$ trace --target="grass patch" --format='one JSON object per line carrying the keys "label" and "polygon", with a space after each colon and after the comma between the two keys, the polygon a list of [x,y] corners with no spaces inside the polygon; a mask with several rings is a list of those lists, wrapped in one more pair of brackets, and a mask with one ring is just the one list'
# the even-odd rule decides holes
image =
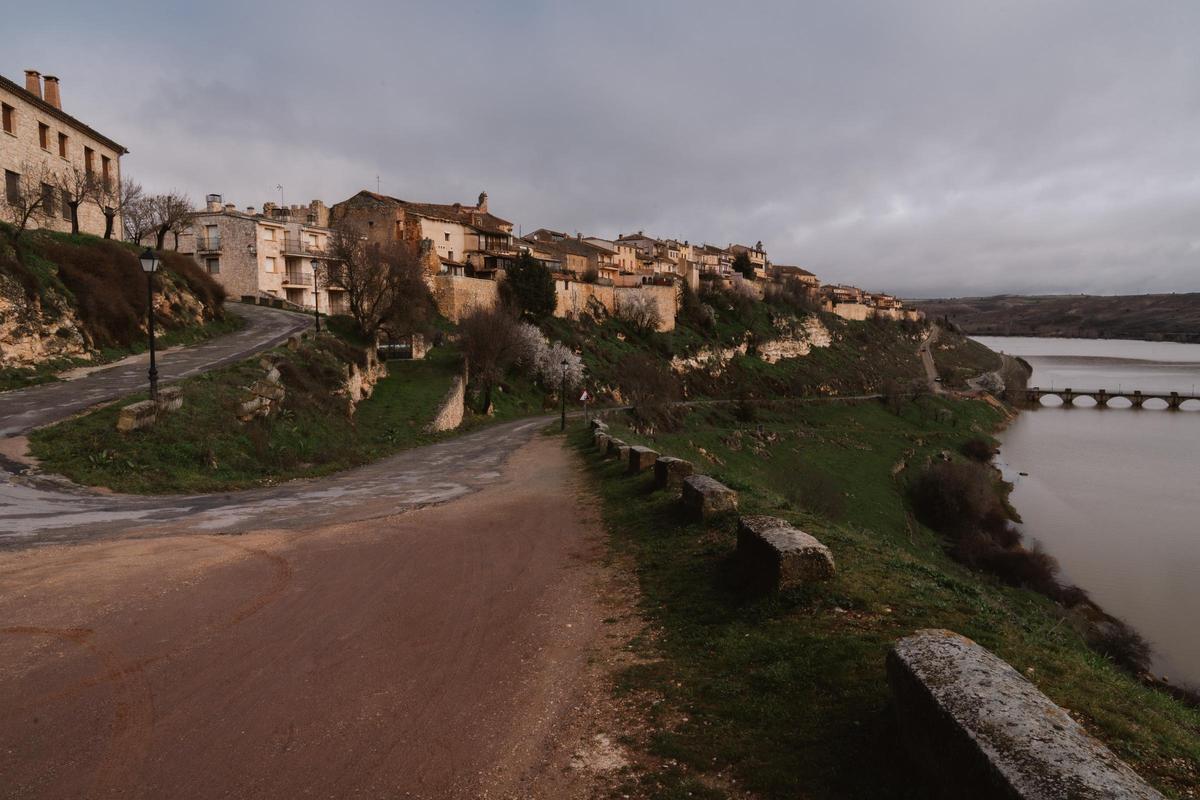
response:
{"label": "grass patch", "polygon": [[359,465],[439,437],[423,432],[461,367],[461,356],[451,348],[434,348],[424,361],[389,361],[389,375],[377,384],[371,397],[361,402],[352,417],[345,413],[345,402],[333,394],[345,362],[340,341],[326,335],[294,352],[280,347],[268,354],[279,361],[287,393],[280,412],[244,423],[237,422],[237,406],[246,396],[245,388],[263,375],[258,357],[181,382],[185,405],[149,429],[122,435],[115,427],[120,406],[146,398],[143,394],[31,434],[31,451],[46,470],[65,475],[76,482],[131,493],[182,493],[223,491],[270,484],[294,478],[320,476]]}
{"label": "grass patch", "polygon": [[[765,798],[918,798],[928,794],[904,752],[889,704],[883,658],[893,641],[922,627],[946,627],[969,636],[1014,665],[1162,791],[1177,798],[1195,785],[1200,764],[1200,714],[1137,682],[1090,648],[1066,611],[1040,594],[1008,586],[951,560],[940,537],[913,520],[906,502],[907,475],[944,451],[952,452],[996,426],[999,412],[982,402],[927,397],[904,405],[897,416],[878,403],[789,405],[759,407],[754,423],[739,422],[732,408],[693,409],[682,429],[646,439],[613,419],[614,435],[686,459],[741,492],[742,510],[785,517],[832,548],[839,572],[830,584],[748,601],[733,589],[734,524],[682,523],[674,494],[652,491],[648,475],[628,476],[615,461],[599,461],[587,433],[574,434],[598,488],[614,547],[631,557],[637,569],[644,612],[655,634],[633,644],[648,661],[619,675],[618,689],[642,698],[654,731],[633,745],[685,768],[691,777],[712,776],[708,786],[735,785]],[[652,797],[672,797],[677,789],[654,775],[642,775],[639,788]]]}

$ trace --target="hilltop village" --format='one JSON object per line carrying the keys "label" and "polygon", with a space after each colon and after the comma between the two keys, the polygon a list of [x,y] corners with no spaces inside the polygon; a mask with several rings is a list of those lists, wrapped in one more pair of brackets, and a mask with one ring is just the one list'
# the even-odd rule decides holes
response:
{"label": "hilltop village", "polygon": [[656,306],[659,330],[673,330],[681,286],[718,285],[761,300],[774,287],[787,287],[804,293],[814,306],[848,320],[921,320],[923,312],[905,307],[895,296],[843,285],[824,285],[808,268],[771,262],[763,243],[715,245],[653,236],[641,231],[605,236],[538,228],[525,235],[514,234],[514,223],[493,213],[485,191],[472,204],[415,202],[364,190],[331,206],[318,199],[306,205],[263,204],[239,208],[219,194],[209,194],[199,209],[183,194],[145,196],[136,183],[122,175],[121,160],[128,150],[63,111],[59,78],[27,69],[24,87],[0,77],[5,147],[0,152],[5,177],[4,216],[13,225],[124,238],[189,255],[233,297],[334,314],[347,312],[347,291],[335,281],[321,281],[319,276],[332,258],[329,245],[337,225],[351,220],[366,228],[372,240],[419,242],[427,281],[441,314],[456,323],[468,310],[495,305],[507,270],[521,256],[530,256],[553,273],[557,300],[554,316],[569,318],[601,309],[611,313],[638,294]]}

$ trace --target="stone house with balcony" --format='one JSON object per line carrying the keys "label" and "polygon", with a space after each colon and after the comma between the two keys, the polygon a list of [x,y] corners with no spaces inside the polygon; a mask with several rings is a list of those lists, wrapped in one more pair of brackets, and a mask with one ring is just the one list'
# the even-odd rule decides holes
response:
{"label": "stone house with balcony", "polygon": [[752,247],[738,244],[730,244],[726,251],[730,256],[730,266],[737,255],[746,254],[753,268],[756,280],[765,280],[767,276],[768,261],[766,252],[761,241]]}
{"label": "stone house with balcony", "polygon": [[[316,305],[321,312],[333,314],[349,313],[345,290],[336,285],[318,286],[318,276],[329,263],[329,239],[331,232],[327,224],[328,209],[317,200],[306,206],[277,207],[268,202],[260,213],[253,206],[240,211],[232,204],[224,204],[220,195],[207,195],[205,209],[194,214],[189,229],[179,236],[178,251],[190,255],[223,286],[231,297],[280,298],[299,308],[312,309]],[[313,269],[314,260],[318,266],[317,274]]]}
{"label": "stone house with balcony", "polygon": [[330,215],[333,225],[346,221],[360,226],[369,239],[381,242],[404,240],[430,242],[441,274],[492,279],[515,260],[519,252],[512,235],[513,223],[489,213],[487,192],[480,193],[476,205],[418,203],[364,190],[332,207]]}
{"label": "stone house with balcony", "polygon": [[[6,205],[16,202],[22,187],[22,175],[29,169],[37,171],[45,200],[45,214],[33,221],[35,226],[61,231],[71,230],[71,212],[64,196],[66,190],[54,179],[75,167],[94,178],[98,187],[112,191],[121,184],[120,160],[127,149],[63,111],[59,78],[51,75],[42,76],[37,70],[26,70],[24,87],[0,75],[0,169],[4,172],[5,184],[0,203]],[[102,195],[94,201],[83,202],[77,210],[80,232],[102,236],[106,227]],[[119,215],[114,215],[114,235],[120,239],[121,223]]]}
{"label": "stone house with balcony", "polygon": [[584,238],[581,233],[574,236],[542,228],[525,237],[525,241],[530,247],[549,254],[560,262],[560,271],[571,274],[578,278],[593,274],[601,282],[614,283],[621,271],[616,262],[616,248],[612,243],[593,238]]}

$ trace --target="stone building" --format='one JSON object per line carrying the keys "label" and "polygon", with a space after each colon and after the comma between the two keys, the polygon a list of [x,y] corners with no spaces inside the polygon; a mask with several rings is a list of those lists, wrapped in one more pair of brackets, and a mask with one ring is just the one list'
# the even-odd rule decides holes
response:
{"label": "stone building", "polygon": [[[189,229],[179,237],[178,250],[193,256],[202,267],[225,287],[230,297],[281,298],[298,307],[312,309],[316,303],[322,313],[339,314],[348,312],[346,293],[340,286],[317,286],[323,269],[329,262],[329,210],[319,200],[305,206],[278,207],[268,202],[259,213],[253,206],[239,212],[234,204],[223,204],[221,195],[209,194],[205,209],[194,214]],[[318,266],[317,273],[313,269],[314,260]]]}
{"label": "stone building", "polygon": [[[32,175],[42,184],[46,214],[33,221],[35,226],[62,231],[71,230],[71,211],[64,199],[66,192],[56,179],[75,168],[92,177],[98,189],[96,196],[80,204],[78,211],[79,228],[83,232],[98,235],[105,233],[104,192],[120,186],[120,158],[129,150],[63,111],[59,79],[51,75],[42,76],[37,70],[25,70],[25,88],[0,75],[0,169],[4,170],[5,186],[0,202],[7,206],[15,201],[21,190],[22,176],[28,181]],[[114,215],[114,236],[120,239],[121,219]]]}
{"label": "stone building", "polygon": [[480,193],[476,205],[418,203],[364,190],[332,207],[331,218],[333,225],[345,220],[359,225],[370,239],[379,242],[405,239],[413,241],[429,240],[439,260],[441,273],[466,277],[493,278],[515,260],[519,252],[513,241],[512,223],[489,213],[487,192]]}
{"label": "stone building", "polygon": [[752,247],[738,244],[730,244],[726,252],[731,256],[730,262],[739,255],[746,254],[753,268],[756,279],[761,280],[765,279],[767,274],[768,261],[766,252],[761,241]]}

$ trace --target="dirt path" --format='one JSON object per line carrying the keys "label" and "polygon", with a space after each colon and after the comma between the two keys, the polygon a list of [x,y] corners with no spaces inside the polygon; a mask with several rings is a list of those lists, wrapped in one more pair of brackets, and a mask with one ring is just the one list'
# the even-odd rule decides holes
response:
{"label": "dirt path", "polygon": [[603,679],[595,666],[612,644],[603,627],[600,525],[574,461],[558,440],[538,436],[515,452],[495,484],[459,500],[383,518],[291,531],[259,529],[234,536],[197,534],[104,541],[0,553],[0,796],[25,798],[586,797],[593,777],[572,765],[572,756],[597,732],[589,716]]}
{"label": "dirt path", "polygon": [[939,376],[932,354],[932,346],[937,340],[942,330],[936,325],[932,325],[928,336],[923,340],[918,349],[918,355],[922,363],[930,392],[934,394],[943,394],[945,390]]}

